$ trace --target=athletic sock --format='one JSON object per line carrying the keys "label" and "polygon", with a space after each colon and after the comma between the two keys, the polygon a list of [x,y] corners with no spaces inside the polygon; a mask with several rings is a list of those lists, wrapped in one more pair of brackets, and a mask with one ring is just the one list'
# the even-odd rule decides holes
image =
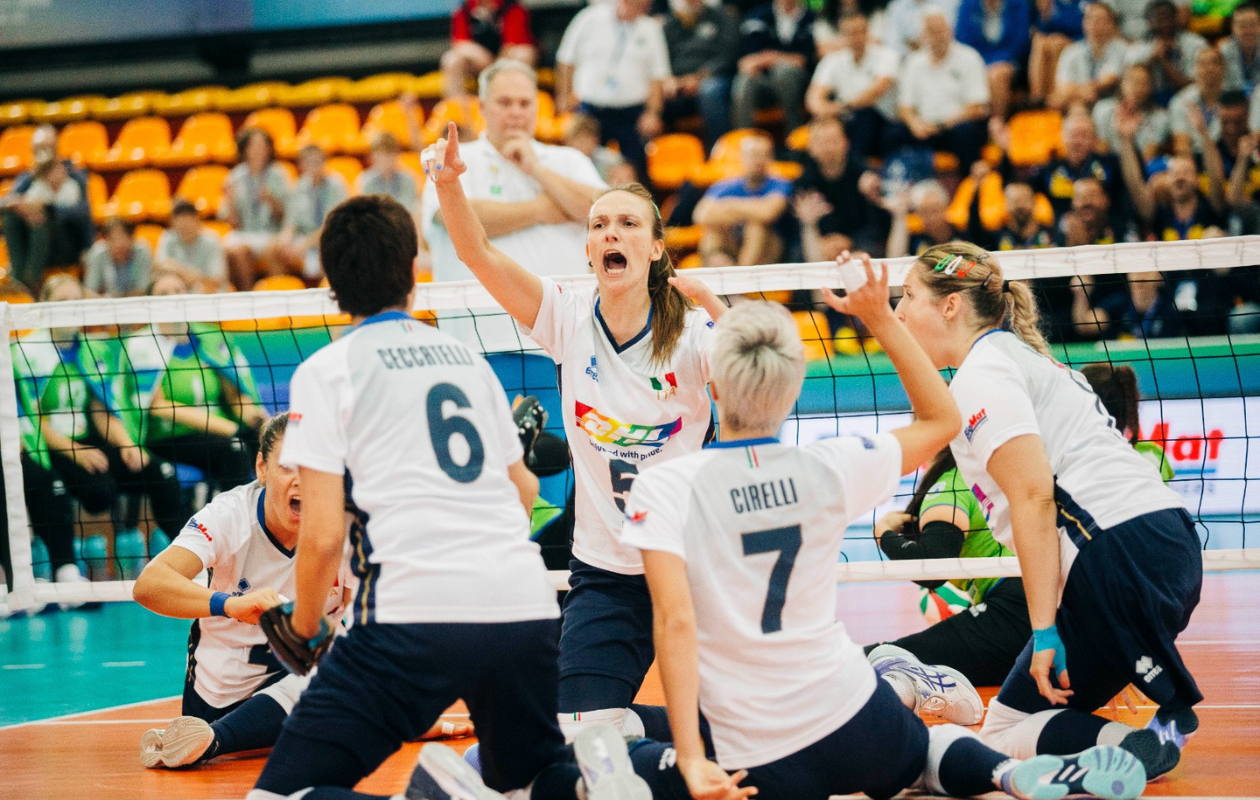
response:
{"label": "athletic sock", "polygon": [[630,731],[627,726],[627,736],[637,732],[639,738],[645,738],[661,742],[672,742],[672,732],[670,728],[666,707],[661,706],[632,704],[627,715],[627,722],[630,722],[631,713],[636,715],[641,723],[641,730]]}
{"label": "athletic sock", "polygon": [[215,735],[215,740],[199,760],[205,761],[220,755],[243,751],[270,747],[275,744],[287,715],[286,711],[271,697],[265,694],[256,694],[236,709],[210,725]]}
{"label": "athletic sock", "polygon": [[401,795],[389,796],[357,792],[351,789],[340,787],[316,787],[303,796],[302,800],[393,800]]}
{"label": "athletic sock", "polygon": [[1018,763],[1013,759],[990,748],[978,739],[968,736],[959,738],[952,742],[941,758],[938,770],[938,780],[946,795],[957,797],[970,797],[986,793],[996,788],[1002,788],[1001,782],[1004,772],[1009,772],[1005,765]]}
{"label": "athletic sock", "polygon": [[1065,709],[1051,717],[1046,723],[1037,741],[1036,752],[1040,754],[1052,754],[1061,755],[1077,753],[1099,744],[1099,735],[1110,723],[1104,718],[1082,711],[1071,709]]}
{"label": "athletic sock", "polygon": [[582,781],[581,772],[576,763],[554,763],[543,770],[534,780],[530,789],[530,800],[581,800],[578,789]]}
{"label": "athletic sock", "polygon": [[684,779],[676,766],[676,754],[671,744],[642,739],[629,745],[628,750],[635,773],[646,781],[651,790],[653,800],[690,800],[691,796]]}

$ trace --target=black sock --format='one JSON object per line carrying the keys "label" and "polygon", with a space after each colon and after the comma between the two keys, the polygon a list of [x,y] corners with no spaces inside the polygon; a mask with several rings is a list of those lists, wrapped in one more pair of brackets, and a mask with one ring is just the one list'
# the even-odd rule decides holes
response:
{"label": "black sock", "polygon": [[392,796],[387,796],[357,792],[352,789],[340,787],[316,787],[304,796],[304,800],[391,800]]}
{"label": "black sock", "polygon": [[207,760],[220,755],[274,746],[288,713],[271,697],[264,694],[256,694],[235,710],[213,723],[211,727],[215,734],[215,741],[200,760]]}
{"label": "black sock", "polygon": [[531,800],[578,800],[577,785],[582,780],[581,771],[575,762],[559,762],[546,767],[535,779],[531,787],[530,796]]}
{"label": "black sock", "polygon": [[967,736],[954,741],[942,756],[938,774],[940,782],[946,794],[955,797],[971,797],[992,791],[996,788],[993,782],[993,772],[1002,763],[1010,760],[1009,756],[996,752],[977,739]]}
{"label": "black sock", "polygon": [[653,800],[691,800],[691,796],[681,775],[676,766],[676,760],[672,745],[643,739],[631,744],[629,748],[629,754],[636,774],[647,782],[651,790]]}
{"label": "black sock", "polygon": [[672,742],[672,736],[666,708],[661,706],[633,704],[628,708],[638,715],[643,724],[645,738],[661,742]]}
{"label": "black sock", "polygon": [[1085,712],[1072,709],[1065,709],[1051,717],[1044,727],[1037,741],[1036,750],[1037,754],[1052,754],[1061,755],[1078,753],[1096,745],[1100,731],[1110,722],[1101,717]]}

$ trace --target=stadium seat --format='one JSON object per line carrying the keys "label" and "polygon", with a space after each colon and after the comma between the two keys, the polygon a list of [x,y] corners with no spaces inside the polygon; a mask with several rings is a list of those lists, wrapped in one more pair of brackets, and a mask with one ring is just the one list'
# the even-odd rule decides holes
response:
{"label": "stadium seat", "polygon": [[1056,111],[1050,110],[1021,111],[1011,118],[1009,125],[1010,151],[1008,155],[1013,166],[1018,167],[1029,167],[1045,165],[1061,146],[1062,116]]}
{"label": "stadium seat", "polygon": [[441,73],[434,71],[421,76],[414,76],[407,86],[409,91],[421,99],[435,99],[441,97],[443,90],[443,82]]}
{"label": "stadium seat", "polygon": [[[25,304],[34,302],[33,296],[27,291],[23,289],[18,285],[9,285],[5,286],[0,286],[0,302],[12,304]],[[5,263],[7,268],[7,249]],[[20,334],[25,332],[17,332]]]}
{"label": "stadium seat", "polygon": [[93,220],[98,224],[102,222],[107,218],[108,202],[108,194],[106,182],[103,176],[92,172],[88,177],[88,200]]}
{"label": "stadium seat", "polygon": [[10,259],[7,248],[7,245],[3,237],[0,237],[0,285],[7,281],[10,263]]}
{"label": "stadium seat", "polygon": [[[371,138],[379,132],[389,132],[407,149],[411,136],[404,109],[398,101],[390,101],[377,104],[371,109],[356,140],[345,151],[354,154],[363,154],[368,151]],[[423,111],[417,106],[415,110],[417,127],[422,126],[424,121]]]}
{"label": "stadium seat", "polygon": [[205,228],[212,231],[221,238],[227,234],[231,229],[230,224],[224,220],[210,219],[203,222]]}
{"label": "stadium seat", "polygon": [[329,171],[339,174],[345,181],[348,189],[353,190],[356,180],[363,169],[362,163],[357,158],[350,156],[337,156],[328,160],[326,166]]}
{"label": "stadium seat", "polygon": [[736,129],[723,135],[715,143],[708,159],[693,175],[691,181],[701,187],[706,187],[719,180],[736,175],[740,169],[740,152],[742,140],[753,135],[764,135],[761,131],[754,129]]}
{"label": "stadium seat", "polygon": [[280,106],[291,108],[306,108],[325,105],[338,99],[341,90],[352,83],[349,79],[342,77],[327,77],[310,80],[293,86],[283,86],[277,89],[275,101]]}
{"label": "stadium seat", "polygon": [[96,119],[105,121],[134,119],[149,114],[153,103],[158,97],[165,97],[164,93],[152,91],[140,91],[121,95],[117,97],[100,100],[92,103],[90,110],[90,116]]}
{"label": "stadium seat", "polygon": [[486,125],[481,114],[478,99],[469,97],[468,103],[472,119],[466,119],[464,102],[448,99],[440,101],[434,106],[424,127],[425,146],[432,144],[445,135],[449,122],[453,121],[462,129],[471,127],[475,135],[479,135]]}
{"label": "stadium seat", "polygon": [[349,147],[353,147],[360,130],[360,117],[354,107],[348,104],[332,104],[313,109],[307,116],[301,129],[297,134],[295,145],[298,149],[309,144],[316,144],[328,155],[344,152]]}
{"label": "stadium seat", "polygon": [[30,116],[30,122],[38,123],[62,124],[82,120],[88,118],[93,103],[106,99],[100,95],[82,95],[66,98],[31,109]]}
{"label": "stadium seat", "polygon": [[400,167],[410,172],[417,181],[419,185],[423,186],[423,168],[420,161],[419,153],[412,151],[401,153],[399,160]]}
{"label": "stadium seat", "polygon": [[93,163],[104,157],[109,148],[108,138],[105,126],[100,122],[88,120],[67,124],[61,131],[57,141],[59,158],[68,159],[78,167]]}
{"label": "stadium seat", "polygon": [[171,143],[170,125],[164,117],[142,117],[130,120],[124,125],[113,145],[107,153],[89,162],[93,169],[106,171],[130,169],[149,165],[155,157],[169,150]]}
{"label": "stadium seat", "polygon": [[666,247],[672,251],[682,251],[695,250],[699,246],[703,233],[702,226],[698,225],[676,227],[665,227],[664,232]]}
{"label": "stadium seat", "polygon": [[791,314],[796,322],[807,360],[818,360],[827,359],[829,355],[831,335],[829,324],[824,313],[817,311],[796,311]]}
{"label": "stadium seat", "polygon": [[163,226],[150,223],[136,225],[134,235],[136,239],[144,241],[149,245],[151,252],[156,252],[158,239],[164,230]]}
{"label": "stadium seat", "polygon": [[214,112],[193,115],[184,122],[168,150],[155,156],[153,162],[156,167],[182,167],[215,162],[226,164],[235,162],[237,155],[235,139],[230,120],[225,114]]}
{"label": "stadium seat", "polygon": [[0,127],[18,125],[28,122],[32,109],[43,106],[43,102],[36,100],[18,100],[0,104]]}
{"label": "stadium seat", "polygon": [[117,216],[133,222],[145,220],[163,222],[169,219],[171,207],[171,196],[169,180],[164,172],[156,169],[142,169],[125,173],[106,207],[106,217]]}
{"label": "stadium seat", "polygon": [[303,290],[307,288],[302,279],[291,275],[275,275],[262,278],[255,283],[253,287],[253,291],[278,291]]}
{"label": "stadium seat", "polygon": [[353,82],[349,82],[340,88],[338,98],[343,102],[355,104],[381,103],[396,98],[406,90],[414,80],[414,76],[409,73],[393,72],[374,75]]}
{"label": "stadium seat", "polygon": [[228,92],[228,88],[221,86],[201,86],[173,94],[154,97],[150,112],[162,116],[188,116],[215,110],[220,98]]}
{"label": "stadium seat", "polygon": [[[6,179],[0,179],[0,197],[3,197],[9,193],[16,181],[14,178],[8,178]],[[2,240],[1,236],[0,240]]]}
{"label": "stadium seat", "polygon": [[259,82],[231,90],[220,96],[217,101],[218,109],[225,112],[251,112],[271,106],[277,102],[276,98],[279,91],[289,85],[281,82]]}
{"label": "stadium seat", "polygon": [[289,109],[277,108],[267,108],[256,110],[249,114],[242,125],[241,129],[258,127],[266,130],[271,136],[275,145],[277,156],[283,158],[291,158],[296,151],[294,144],[296,137],[296,123],[293,113]]}
{"label": "stadium seat", "polygon": [[174,196],[186,199],[193,203],[203,218],[213,217],[217,215],[222,198],[222,188],[228,173],[228,167],[221,165],[203,165],[187,170],[180,182]]}
{"label": "stadium seat", "polygon": [[675,267],[679,270],[683,270],[703,267],[703,259],[699,253],[693,252],[682,258]]}
{"label": "stadium seat", "polygon": [[685,133],[672,133],[657,137],[649,142],[646,147],[648,175],[654,186],[660,189],[670,191],[675,190],[703,165],[705,160],[703,144],[697,136]]}
{"label": "stadium seat", "polygon": [[540,141],[555,143],[563,141],[567,132],[567,126],[568,118],[560,119],[556,117],[554,100],[552,95],[542,90],[538,90],[538,114],[535,135]]}
{"label": "stadium seat", "polygon": [[790,133],[786,138],[786,146],[790,149],[796,151],[805,151],[808,147],[810,135],[810,130],[808,125],[802,125]]}
{"label": "stadium seat", "polygon": [[15,126],[4,129],[0,136],[0,176],[9,176],[16,175],[28,169],[32,161],[31,141],[35,130],[35,126]]}

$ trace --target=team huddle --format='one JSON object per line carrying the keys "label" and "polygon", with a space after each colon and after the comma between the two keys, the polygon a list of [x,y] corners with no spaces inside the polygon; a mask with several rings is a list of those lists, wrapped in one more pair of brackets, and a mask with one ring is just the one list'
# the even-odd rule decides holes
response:
{"label": "team huddle", "polygon": [[[815,800],[857,792],[886,799],[905,789],[962,797],[995,791],[1038,800],[1083,796],[1128,800],[1178,763],[1202,698],[1174,643],[1200,598],[1200,541],[1179,498],[1131,443],[1085,378],[1049,357],[1030,290],[1006,279],[990,253],[962,242],[933,248],[917,258],[894,310],[885,271],[863,256],[841,255],[846,295],[823,294],[831,308],[858,319],[889,355],[915,414],[910,425],[871,437],[837,437],[799,448],[776,439],[803,386],[806,356],[794,322],[782,306],[754,300],[729,307],[700,282],[673,274],[656,205],[637,184],[603,192],[589,213],[587,254],[598,285],[578,291],[532,274],[492,246],[463,192],[455,126],[421,157],[456,253],[519,327],[556,361],[575,480],[573,559],[562,612],[529,527],[539,479],[526,467],[537,426],[514,416],[498,378],[481,355],[411,316],[415,228],[403,207],[379,195],[349,199],[328,216],[319,248],[333,294],[356,327],[300,365],[291,382],[291,408],[263,429],[255,482],[217,497],[136,582],[136,599],[161,613],[194,619],[182,716],[141,743],[145,766],[185,766],[239,750],[273,747],[249,800],[374,798],[354,788],[408,740],[464,731],[441,714],[462,698],[480,743],[465,758],[441,744],[425,744],[404,796],[413,800],[520,798],[543,800]],[[885,550],[975,537],[988,554],[1013,551],[1020,560],[1026,615],[1000,692],[985,710],[964,669],[922,661],[910,641],[861,649],[835,619],[835,569],[846,527],[892,497],[902,477],[948,453],[973,514],[917,498],[913,535],[901,519],[883,531]],[[1132,682],[1159,707],[1149,726],[1139,730],[1093,713]],[[664,686],[665,708],[633,702],[654,660]],[[193,579],[209,567],[210,587]]]}

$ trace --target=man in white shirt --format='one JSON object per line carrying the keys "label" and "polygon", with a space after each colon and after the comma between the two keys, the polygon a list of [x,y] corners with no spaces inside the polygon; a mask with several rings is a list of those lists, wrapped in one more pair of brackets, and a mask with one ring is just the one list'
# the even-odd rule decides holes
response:
{"label": "man in white shirt", "polygon": [[647,183],[647,166],[644,143],[663,132],[664,82],[672,76],[668,51],[661,23],[647,14],[651,0],[619,0],[588,6],[576,15],[566,30],[557,53],[556,113],[570,112],[578,108],[598,120],[601,128],[601,143],[617,140],[622,154],[634,167],[641,181]]}
{"label": "man in white shirt", "polygon": [[1218,46],[1226,62],[1226,75],[1225,84],[1227,89],[1240,89],[1250,96],[1260,76],[1260,8],[1251,3],[1244,3],[1236,8],[1231,19],[1231,35],[1220,42]]}
{"label": "man in white shirt", "polygon": [[1064,111],[1073,104],[1081,102],[1091,105],[1109,94],[1118,84],[1125,67],[1125,56],[1129,45],[1119,36],[1115,9],[1103,2],[1091,2],[1085,6],[1082,25],[1085,38],[1066,46],[1056,66],[1054,85],[1050,98],[1050,105]]}
{"label": "man in white shirt", "polygon": [[956,0],[894,0],[888,6],[885,42],[902,58],[920,47],[923,33],[923,21],[926,14],[933,10],[944,14],[952,31],[957,17],[959,4]]}
{"label": "man in white shirt", "polygon": [[[1200,154],[1205,146],[1213,146],[1221,134],[1220,116],[1226,66],[1224,59],[1220,51],[1213,47],[1206,47],[1197,53],[1194,70],[1194,82],[1177,93],[1169,104],[1168,113],[1172,132],[1174,152],[1185,155]],[[1206,124],[1210,139],[1206,142],[1196,135],[1194,116],[1197,112]]]}
{"label": "man in white shirt", "polygon": [[1154,97],[1156,104],[1165,105],[1175,93],[1191,83],[1194,65],[1199,51],[1209,45],[1202,36],[1179,28],[1177,7],[1173,0],[1151,0],[1145,11],[1148,32],[1146,38],[1131,45],[1126,56],[1126,63],[1144,63],[1151,69]]}
{"label": "man in white shirt", "polygon": [[889,139],[889,147],[927,147],[956,154],[965,170],[978,159],[987,137],[986,125],[990,99],[986,69],[982,57],[972,48],[954,40],[950,22],[944,13],[932,9],[923,18],[924,47],[906,57],[899,81],[898,114],[902,123],[894,127]]}
{"label": "man in white shirt", "polygon": [[899,60],[893,49],[869,42],[867,17],[853,14],[840,22],[840,34],[846,43],[843,48],[827,55],[818,65],[806,95],[806,108],[815,117],[834,117],[840,119],[850,142],[851,154],[861,162],[870,154],[882,152],[880,140],[886,126],[896,115],[894,86]]}

